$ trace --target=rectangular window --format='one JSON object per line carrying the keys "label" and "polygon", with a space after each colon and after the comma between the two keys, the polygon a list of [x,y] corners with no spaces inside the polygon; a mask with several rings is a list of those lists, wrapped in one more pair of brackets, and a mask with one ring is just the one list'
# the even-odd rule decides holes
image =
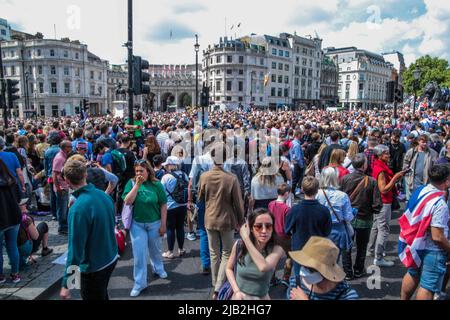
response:
{"label": "rectangular window", "polygon": [[284,54],[283,50],[279,50],[278,53],[279,56],[282,57],[284,56]]}
{"label": "rectangular window", "polygon": [[58,105],[53,105],[52,108],[52,117],[58,117],[59,115]]}
{"label": "rectangular window", "polygon": [[289,71],[289,69],[290,69],[288,64],[286,64],[285,67],[285,71]]}
{"label": "rectangular window", "polygon": [[299,81],[300,83],[299,78],[295,78],[294,83],[295,86],[299,86]]}
{"label": "rectangular window", "polygon": [[50,66],[51,70],[51,75],[56,75],[56,66]]}
{"label": "rectangular window", "polygon": [[232,101],[232,97],[227,96],[226,99],[228,101]]}
{"label": "rectangular window", "polygon": [[314,70],[310,69],[308,71],[308,76],[311,77],[313,76],[313,71]]}
{"label": "rectangular window", "polygon": [[50,56],[53,57],[55,56],[55,50],[51,49],[50,52]]}
{"label": "rectangular window", "polygon": [[51,85],[51,93],[53,94],[57,94],[57,84],[56,82],[52,82]]}
{"label": "rectangular window", "polygon": [[95,95],[96,94],[95,91],[95,85],[91,85],[90,88],[90,93],[91,95]]}
{"label": "rectangular window", "polygon": [[45,105],[40,105],[39,109],[40,107],[40,116],[44,117],[45,115]]}
{"label": "rectangular window", "polygon": [[221,85],[221,81],[216,81],[216,90],[220,92],[221,90],[222,92]]}
{"label": "rectangular window", "polygon": [[295,73],[294,71],[295,75],[300,75],[300,68],[299,67],[295,67]]}
{"label": "rectangular window", "polygon": [[240,92],[243,91],[243,82],[241,81],[239,81],[239,89],[238,89]]}
{"label": "rectangular window", "polygon": [[79,53],[77,53],[79,52],[75,53],[75,57],[78,61],[79,57]]}
{"label": "rectangular window", "polygon": [[276,83],[276,75],[274,74],[273,73],[271,77],[272,81],[272,82]]}
{"label": "rectangular window", "polygon": [[277,55],[277,49],[273,48],[272,51],[272,55]]}
{"label": "rectangular window", "polygon": [[359,86],[359,90],[364,90],[364,83],[360,83]]}
{"label": "rectangular window", "polygon": [[283,92],[282,88],[278,88],[278,97],[282,97]]}
{"label": "rectangular window", "polygon": [[281,75],[279,76],[278,77],[278,83],[283,83],[283,76]]}
{"label": "rectangular window", "polygon": [[227,91],[232,91],[232,81],[227,81]]}
{"label": "rectangular window", "polygon": [[347,81],[348,81],[352,80],[350,79],[350,75],[347,75],[347,79],[346,77]]}
{"label": "rectangular window", "polygon": [[272,69],[276,69],[277,67],[277,63],[276,62],[272,62]]}
{"label": "rectangular window", "polygon": [[242,64],[244,63],[244,56],[239,56],[239,63]]}
{"label": "rectangular window", "polygon": [[244,101],[243,100],[243,97],[239,97],[238,100],[240,102]]}
{"label": "rectangular window", "polygon": [[227,73],[228,75],[232,75],[232,69],[227,69]]}
{"label": "rectangular window", "polygon": [[231,56],[227,56],[227,63],[232,63],[233,58],[232,60],[233,57]]}
{"label": "rectangular window", "polygon": [[92,71],[90,73],[90,79],[92,79],[92,81],[95,77],[95,73],[96,72]]}
{"label": "rectangular window", "polygon": [[302,65],[305,66],[307,65],[307,59],[303,58],[302,61]]}
{"label": "rectangular window", "polygon": [[103,77],[102,71],[101,73],[100,71],[98,80],[100,80],[101,81]]}
{"label": "rectangular window", "polygon": [[70,76],[69,67],[64,67],[64,75],[69,76],[69,74]]}
{"label": "rectangular window", "polygon": [[264,64],[264,58],[260,58],[260,65],[263,66]]}
{"label": "rectangular window", "polygon": [[44,83],[43,82],[39,82],[39,93],[42,94],[44,93]]}
{"label": "rectangular window", "polygon": [[289,76],[285,76],[285,84],[288,84],[289,82]]}
{"label": "rectangular window", "polygon": [[216,63],[221,63],[221,56],[217,56],[216,59]]}
{"label": "rectangular window", "polygon": [[273,98],[276,94],[276,88],[271,88],[271,95]]}
{"label": "rectangular window", "polygon": [[81,94],[81,87],[80,83],[77,83],[76,86],[76,94]]}
{"label": "rectangular window", "polygon": [[66,94],[70,94],[70,83],[64,83],[64,93]]}
{"label": "rectangular window", "polygon": [[80,68],[76,68],[75,71],[75,76],[78,77],[80,76]]}
{"label": "rectangular window", "polygon": [[41,51],[39,48],[37,51],[37,56],[40,57],[41,55]]}
{"label": "rectangular window", "polygon": [[38,74],[41,75],[43,74],[43,67],[42,66],[38,66]]}
{"label": "rectangular window", "polygon": [[289,51],[285,51],[285,57],[289,58],[290,56],[290,55]]}
{"label": "rectangular window", "polygon": [[278,69],[282,71],[283,69],[283,64],[281,63],[278,64]]}
{"label": "rectangular window", "polygon": [[15,66],[12,66],[11,69],[11,75],[14,76],[16,75],[16,70]]}
{"label": "rectangular window", "polygon": [[287,89],[284,89],[284,96],[287,97],[289,96],[289,89],[285,88]]}
{"label": "rectangular window", "polygon": [[243,75],[244,74],[244,70],[240,69],[239,71],[239,75]]}
{"label": "rectangular window", "polygon": [[350,89],[350,84],[346,84],[346,90],[349,91]]}
{"label": "rectangular window", "polygon": [[306,76],[306,68],[302,68],[302,76]]}
{"label": "rectangular window", "polygon": [[67,58],[68,58],[69,54],[67,50],[65,50],[64,53],[64,57]]}

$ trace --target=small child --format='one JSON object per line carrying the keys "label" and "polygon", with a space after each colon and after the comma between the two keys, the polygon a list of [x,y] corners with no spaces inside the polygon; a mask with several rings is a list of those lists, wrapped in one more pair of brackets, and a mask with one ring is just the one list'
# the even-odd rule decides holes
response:
{"label": "small child", "polygon": [[[281,184],[278,188],[278,198],[276,201],[272,201],[269,205],[268,208],[270,212],[274,217],[275,221],[275,230],[277,242],[284,250],[288,258],[291,250],[291,237],[285,233],[285,220],[287,215],[291,209],[286,203],[290,197],[291,191],[291,187],[286,184]],[[284,269],[284,275],[282,281],[283,285],[289,286],[289,279],[291,274],[292,266],[292,262],[289,257],[286,261]],[[275,275],[272,282],[276,280]]]}

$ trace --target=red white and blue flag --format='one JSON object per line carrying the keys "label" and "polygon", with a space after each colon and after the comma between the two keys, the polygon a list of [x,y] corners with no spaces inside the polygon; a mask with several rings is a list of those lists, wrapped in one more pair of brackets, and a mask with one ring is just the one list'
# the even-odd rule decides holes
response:
{"label": "red white and blue flag", "polygon": [[445,193],[429,187],[424,186],[415,191],[410,200],[406,211],[399,221],[401,231],[399,240],[398,251],[400,259],[406,268],[420,268],[422,264],[422,252],[425,250],[427,233],[431,225],[433,209],[438,203],[445,196]]}

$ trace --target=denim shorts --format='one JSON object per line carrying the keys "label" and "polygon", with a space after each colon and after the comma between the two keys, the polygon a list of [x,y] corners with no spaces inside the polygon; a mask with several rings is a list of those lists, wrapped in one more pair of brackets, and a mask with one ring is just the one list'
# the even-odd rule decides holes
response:
{"label": "denim shorts", "polygon": [[440,293],[442,290],[444,278],[447,270],[446,264],[447,262],[447,253],[440,251],[430,251],[432,250],[424,252],[422,260],[422,266],[420,269],[410,268],[408,269],[408,273],[414,278],[420,278],[420,286],[425,289],[433,293]]}

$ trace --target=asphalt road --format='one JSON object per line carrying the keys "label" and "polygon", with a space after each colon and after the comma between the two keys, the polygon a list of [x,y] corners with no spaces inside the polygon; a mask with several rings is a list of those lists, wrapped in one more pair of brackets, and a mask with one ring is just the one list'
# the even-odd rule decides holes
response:
{"label": "asphalt road", "polygon": [[[200,274],[199,241],[193,242],[186,240],[185,247],[188,253],[185,257],[165,261],[165,267],[169,279],[156,279],[149,273],[149,286],[137,300],[209,300],[212,294],[211,277]],[[391,233],[388,244],[388,254],[386,259],[395,261],[395,266],[390,268],[374,268],[371,277],[351,281],[350,285],[357,291],[361,299],[370,300],[399,300],[402,278],[407,270],[401,264],[397,256],[397,246],[399,231],[397,220],[400,216],[399,212],[393,214]],[[111,299],[124,300],[131,299],[129,295],[133,286],[133,263],[130,246],[126,253],[119,262],[110,281],[109,292]],[[286,288],[282,285],[271,289],[271,299],[284,300],[286,295]],[[59,300],[59,290],[55,289],[47,295],[44,299]],[[370,272],[373,258],[366,258],[366,265]],[[79,293],[75,290],[72,294],[73,299],[80,299]],[[283,262],[281,262],[277,275],[281,278]],[[166,240],[164,244],[166,249]]]}

